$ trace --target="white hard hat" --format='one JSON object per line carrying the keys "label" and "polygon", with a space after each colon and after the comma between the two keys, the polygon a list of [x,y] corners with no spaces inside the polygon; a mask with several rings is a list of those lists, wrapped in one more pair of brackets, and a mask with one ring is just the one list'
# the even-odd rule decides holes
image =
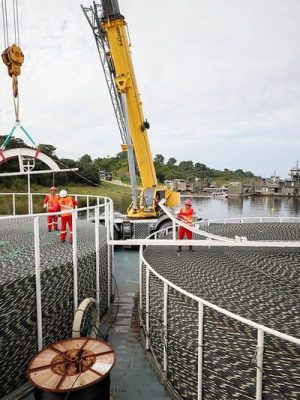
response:
{"label": "white hard hat", "polygon": [[60,197],[64,198],[65,197],[67,196],[67,191],[65,190],[61,190],[60,193]]}

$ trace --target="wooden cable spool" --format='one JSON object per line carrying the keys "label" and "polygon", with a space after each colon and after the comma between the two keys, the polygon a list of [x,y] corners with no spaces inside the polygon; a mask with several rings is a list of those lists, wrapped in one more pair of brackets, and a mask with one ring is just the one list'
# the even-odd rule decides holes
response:
{"label": "wooden cable spool", "polygon": [[101,340],[93,338],[78,337],[80,338],[69,338],[47,346],[33,357],[29,364],[28,373],[29,379],[35,388],[35,400],[65,399],[68,393],[68,400],[75,400],[79,399],[92,400],[109,400],[109,374],[115,363],[115,355],[114,351],[108,344]]}

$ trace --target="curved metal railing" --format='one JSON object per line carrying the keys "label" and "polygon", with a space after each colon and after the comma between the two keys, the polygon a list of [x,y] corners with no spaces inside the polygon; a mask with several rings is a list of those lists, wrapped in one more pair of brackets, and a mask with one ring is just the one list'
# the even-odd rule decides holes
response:
{"label": "curved metal railing", "polygon": [[[150,283],[150,277],[155,276],[161,283],[163,287],[163,298],[162,302],[163,316],[163,323],[162,327],[165,344],[163,348],[163,373],[166,380],[168,380],[168,337],[167,333],[168,323],[168,304],[171,300],[169,295],[170,289],[197,303],[198,314],[197,333],[198,340],[197,383],[197,400],[202,400],[203,374],[203,352],[204,306],[250,327],[257,331],[257,339],[255,348],[256,360],[256,377],[255,400],[261,400],[263,388],[264,340],[266,334],[276,337],[284,341],[300,346],[300,338],[291,336],[252,321],[233,313],[187,291],[178,286],[158,273],[146,260],[143,253],[144,246],[153,245],[175,245],[182,244],[176,238],[176,227],[180,225],[187,226],[177,219],[165,207],[161,205],[172,221],[172,226],[163,231],[172,233],[171,241],[160,239],[156,241],[152,239],[158,239],[161,232],[156,232],[144,240],[139,239],[131,242],[140,245],[140,284],[139,303],[141,322],[146,338],[146,349],[151,349],[152,343],[150,321],[150,306],[151,302]],[[107,229],[107,241],[109,245],[118,245],[118,241],[113,241],[113,207],[112,200],[107,197],[76,194],[71,194],[77,199],[84,198],[87,206],[72,211],[73,225],[73,251],[74,305],[77,305],[77,258],[76,213],[85,211],[88,221],[93,211],[95,219],[95,229],[96,261],[99,266],[99,253],[97,257],[97,246],[99,249],[99,218],[100,210],[104,210],[105,222]],[[270,221],[270,216],[261,218],[239,218],[197,222],[191,229],[195,235],[200,235],[206,238],[205,240],[193,240],[191,244],[202,246],[243,246],[300,247],[300,242],[268,241],[269,242],[243,240],[223,237],[219,235],[213,235],[199,228],[208,226],[212,223],[228,223],[232,220],[236,223]],[[42,321],[41,308],[40,257],[39,219],[50,214],[42,213],[29,215],[0,217],[0,221],[4,219],[19,218],[31,218],[34,226],[36,281],[38,326],[38,348],[42,348]],[[45,193],[35,193],[28,196],[28,210],[33,212],[35,205],[35,196],[45,196]],[[4,193],[12,197],[14,215],[16,212],[16,196],[24,196],[28,194]],[[108,266],[110,278],[113,266],[113,248],[108,246],[111,252],[107,259],[112,261]],[[300,218],[279,217],[277,222],[292,221],[300,222]],[[96,205],[89,206],[92,201],[96,201]],[[110,293],[111,281],[107,292]],[[143,304],[143,292],[144,296],[144,307]],[[95,293],[99,293],[98,288]]]}
{"label": "curved metal railing", "polygon": [[[153,300],[150,295],[150,275],[155,276],[161,283],[163,287],[162,305],[163,313],[162,327],[164,340],[163,353],[163,364],[162,373],[164,378],[172,388],[172,382],[168,379],[169,373],[167,348],[168,350],[168,337],[167,333],[168,323],[168,304],[172,300],[169,295],[170,288],[171,289],[191,300],[195,301],[198,305],[198,362],[197,385],[197,400],[202,400],[203,374],[203,356],[204,306],[233,319],[254,329],[257,331],[257,338],[256,347],[252,350],[256,355],[256,377],[255,400],[261,400],[263,396],[264,338],[266,334],[276,337],[284,341],[300,346],[300,337],[295,337],[252,321],[218,306],[181,288],[157,272],[154,267],[147,262],[144,256],[144,248],[150,245],[155,245],[161,241],[161,239],[154,243],[151,239],[159,237],[161,232],[155,232],[146,239],[145,246],[140,245],[140,287],[139,296],[140,324],[143,328],[146,340],[145,344],[146,350],[153,349],[151,343],[153,339],[151,336],[150,315],[151,310],[150,305]],[[223,244],[229,246],[237,245],[240,246],[247,246],[247,241],[236,241],[235,239],[223,238],[216,235],[212,235],[200,230],[195,226],[191,229],[194,234],[200,234],[207,237],[212,244],[215,241],[217,245]],[[170,215],[173,225],[162,231],[168,233],[173,233],[173,239],[169,240],[169,246],[173,241],[177,244],[182,244],[175,238],[177,225],[187,226]],[[269,243],[273,247],[282,247],[283,242],[273,241]],[[286,247],[293,243],[295,247],[300,247],[300,242],[284,242]],[[266,246],[263,242],[251,242],[256,246]],[[201,240],[203,246],[210,246],[206,240]],[[263,222],[263,218],[259,218],[259,222]],[[188,243],[196,244],[196,240]],[[206,226],[204,221],[201,226]],[[155,301],[159,301],[156,296]],[[144,297],[144,307],[143,304],[143,295]],[[168,213],[166,209],[163,210]]]}
{"label": "curved metal railing", "polygon": [[[18,197],[20,197],[27,200],[27,206],[28,214],[33,214],[38,212],[35,210],[41,209],[43,201],[43,199],[48,193],[37,192],[35,193],[24,193],[8,192],[0,193],[0,197],[7,198],[11,198],[11,207],[9,207],[12,215],[18,215],[17,208],[17,201]],[[86,205],[86,217],[88,221],[90,218],[90,204],[96,201],[97,206],[106,199],[108,198],[104,196],[91,195],[79,194],[74,194],[70,193],[69,195],[75,198],[75,200],[84,201]]]}
{"label": "curved metal railing", "polygon": [[[5,193],[4,196],[13,195],[13,205],[14,215],[0,216],[0,223],[7,220],[27,220],[32,221],[34,234],[35,278],[36,276],[36,295],[38,338],[38,349],[42,349],[43,343],[42,305],[41,276],[40,237],[40,220],[50,215],[55,215],[60,216],[67,213],[72,214],[73,235],[72,248],[73,272],[74,283],[73,287],[74,313],[78,306],[78,282],[77,269],[78,253],[77,230],[77,217],[79,213],[85,213],[87,220],[90,220],[90,213],[94,213],[95,229],[95,242],[96,264],[96,300],[98,305],[100,301],[99,292],[99,272],[100,260],[99,253],[100,235],[99,231],[100,221],[100,212],[104,217],[103,221],[106,228],[107,244],[113,237],[113,203],[111,199],[103,196],[98,196],[75,194],[69,194],[77,199],[85,198],[87,203],[86,207],[77,208],[72,210],[50,213],[26,214],[16,215],[15,200],[17,196],[25,196],[28,194],[16,193]],[[108,246],[108,302],[107,306],[110,307],[111,291],[111,275],[113,267],[113,256],[111,246]],[[32,211],[33,198],[47,195],[44,193],[32,193],[29,199],[29,203]],[[88,204],[91,198],[97,203],[93,207]]]}

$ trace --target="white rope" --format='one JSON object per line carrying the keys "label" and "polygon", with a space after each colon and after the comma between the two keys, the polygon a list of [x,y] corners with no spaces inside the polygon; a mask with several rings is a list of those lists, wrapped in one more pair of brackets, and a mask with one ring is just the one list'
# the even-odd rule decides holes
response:
{"label": "white rope", "polygon": [[8,46],[8,41],[9,43],[8,34],[8,30],[7,13],[7,9],[6,0],[2,0],[2,16],[3,24],[4,40],[5,50]]}
{"label": "white rope", "polygon": [[15,37],[15,41],[18,47],[19,45],[20,47],[20,43],[19,26],[19,19],[18,4],[18,0],[14,0],[14,19],[15,33],[16,31]]}

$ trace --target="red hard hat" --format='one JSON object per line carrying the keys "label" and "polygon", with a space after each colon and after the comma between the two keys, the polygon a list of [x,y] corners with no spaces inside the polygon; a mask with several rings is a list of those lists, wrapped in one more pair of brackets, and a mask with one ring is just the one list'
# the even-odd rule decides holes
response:
{"label": "red hard hat", "polygon": [[192,206],[192,201],[190,199],[186,199],[188,200],[185,200],[184,204],[190,206]]}
{"label": "red hard hat", "polygon": [[51,191],[54,190],[56,191],[58,189],[54,186],[53,185],[50,189]]}

